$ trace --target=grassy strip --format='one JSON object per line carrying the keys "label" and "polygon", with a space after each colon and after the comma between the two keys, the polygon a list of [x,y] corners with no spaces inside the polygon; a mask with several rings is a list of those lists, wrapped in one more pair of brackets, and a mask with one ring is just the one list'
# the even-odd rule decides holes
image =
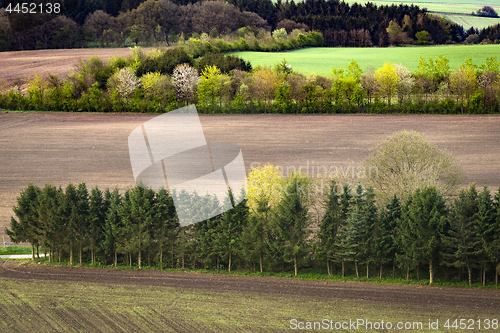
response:
{"label": "grassy strip", "polygon": [[23,254],[31,254],[32,250],[30,246],[24,246],[10,245],[6,247],[1,245],[0,249],[0,255]]}
{"label": "grassy strip", "polygon": [[[395,278],[384,276],[381,280],[377,277],[367,278],[364,276],[357,277],[350,275],[343,276],[335,274],[330,275],[321,273],[316,269],[305,269],[296,276],[291,272],[255,272],[239,270],[229,272],[225,270],[195,269],[187,269],[162,267],[158,266],[143,266],[141,270],[161,270],[169,272],[176,272],[180,271],[189,272],[194,272],[208,274],[225,274],[230,275],[253,276],[284,278],[291,278],[307,280],[337,281],[346,282],[350,281],[355,282],[362,282],[392,284],[417,285],[429,285],[429,278],[422,278],[419,280],[411,279],[407,280],[403,278]],[[432,286],[451,287],[473,288],[488,289],[495,289],[500,290],[500,286],[495,286],[494,281],[490,281],[484,286],[480,282],[475,282],[469,287],[468,281],[452,282],[440,278],[436,278]],[[48,262],[48,259],[41,259],[36,259],[34,263],[40,262],[48,265],[57,266],[69,266],[69,261],[57,262]],[[110,265],[83,263],[81,267],[100,268],[115,268],[114,265]],[[133,266],[123,265],[118,265],[117,269],[136,270],[140,270],[134,263]],[[30,259],[16,259],[19,260],[30,261]],[[80,266],[78,263],[72,266]],[[374,276],[377,275],[374,270]]]}

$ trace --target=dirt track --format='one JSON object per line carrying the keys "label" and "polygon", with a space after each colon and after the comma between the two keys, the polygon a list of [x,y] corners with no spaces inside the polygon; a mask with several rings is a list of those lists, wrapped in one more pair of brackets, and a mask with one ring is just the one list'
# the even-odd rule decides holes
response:
{"label": "dirt track", "polygon": [[198,289],[217,292],[236,292],[272,295],[304,296],[322,299],[339,299],[360,300],[373,302],[394,304],[403,308],[407,305],[417,305],[448,308],[467,309],[500,309],[500,290],[484,290],[447,287],[443,288],[426,286],[379,284],[354,282],[314,281],[279,278],[252,277],[228,275],[204,274],[188,272],[137,271],[133,270],[105,269],[35,265],[19,265],[15,263],[0,260],[0,277],[12,279],[47,280],[62,281],[108,283],[113,284],[143,286],[156,286]]}
{"label": "dirt track", "polygon": [[[269,162],[283,167],[286,174],[287,167],[309,166],[306,170],[311,174],[316,171],[318,166],[348,168],[356,167],[382,139],[399,130],[415,130],[422,133],[431,142],[454,153],[467,176],[464,187],[474,180],[479,188],[487,184],[492,192],[497,190],[500,185],[500,116],[398,116],[289,115],[232,115],[228,116],[201,116],[201,122],[208,142],[218,141],[235,143],[241,147],[247,170],[253,165],[263,164]],[[42,186],[47,183],[64,187],[70,182],[77,183],[84,181],[90,189],[95,186],[124,189],[135,184],[129,159],[127,138],[132,130],[156,115],[124,114],[29,113],[0,113],[0,237],[4,236],[4,228],[9,225],[13,207],[20,192],[30,183]]]}

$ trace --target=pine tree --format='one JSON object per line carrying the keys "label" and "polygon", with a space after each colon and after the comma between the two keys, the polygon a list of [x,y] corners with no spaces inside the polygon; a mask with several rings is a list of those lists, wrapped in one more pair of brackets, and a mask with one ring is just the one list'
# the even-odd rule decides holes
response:
{"label": "pine tree", "polygon": [[307,239],[310,233],[309,224],[310,226],[310,218],[308,212],[307,201],[300,192],[300,189],[309,184],[309,178],[297,173],[293,173],[286,181],[281,199],[277,205],[272,224],[276,231],[276,237],[279,242],[279,246],[282,251],[283,256],[282,258],[283,262],[288,259],[294,260],[294,275],[298,276],[298,262],[300,258],[304,256],[307,251]]}
{"label": "pine tree", "polygon": [[434,282],[435,269],[441,244],[440,243],[440,235],[446,226],[446,219],[447,211],[444,200],[435,187],[428,187],[421,190],[417,190],[408,204],[406,208],[406,214],[402,215],[407,222],[412,232],[416,237],[415,241],[416,245],[415,258],[418,261],[427,261],[429,264],[430,285]]}
{"label": "pine tree", "polygon": [[361,242],[360,246],[361,254],[361,259],[365,262],[366,266],[366,277],[369,278],[369,264],[374,262],[373,256],[376,249],[375,243],[376,239],[374,232],[378,221],[378,210],[375,203],[375,194],[373,188],[369,187],[364,194],[365,195],[365,199],[361,206],[362,212],[362,217]]}
{"label": "pine tree", "polygon": [[174,268],[174,248],[176,239],[179,229],[179,223],[176,216],[174,203],[172,197],[168,191],[163,188],[156,193],[155,204],[155,213],[153,223],[154,231],[154,235],[157,243],[160,265],[163,265],[163,254],[167,246],[170,252],[170,267]]}
{"label": "pine tree", "polygon": [[[119,249],[119,238],[121,235],[122,226],[123,226],[120,215],[121,197],[117,189],[110,193],[109,199],[105,200],[109,202],[109,205],[105,215],[105,222],[103,230],[104,234],[100,247],[104,250],[104,253],[108,256],[113,256],[114,262],[115,267],[117,267],[117,260]],[[108,196],[109,190],[107,190],[105,195],[106,199]]]}
{"label": "pine tree", "polygon": [[[498,277],[500,274],[500,232],[496,232],[490,248],[490,254],[496,267],[495,272],[496,272],[495,277],[495,285],[498,286]],[[494,224],[497,231],[500,230],[500,187],[495,195],[494,209],[495,207],[495,222]]]}
{"label": "pine tree", "polygon": [[341,262],[342,268],[342,277],[346,276],[345,275],[345,268],[347,244],[345,243],[347,235],[347,220],[351,207],[351,200],[353,196],[351,193],[350,185],[347,182],[343,187],[343,191],[340,197],[340,224],[338,227],[338,234],[336,239],[334,243],[335,249],[335,253],[338,261]]}
{"label": "pine tree", "polygon": [[103,196],[101,191],[96,187],[91,190],[89,206],[88,222],[89,226],[89,232],[91,256],[91,263],[94,263],[96,260],[96,254],[98,250],[98,247],[105,222],[105,218],[106,210],[104,206]]}
{"label": "pine tree", "polygon": [[263,263],[264,255],[269,251],[267,241],[268,241],[266,236],[269,228],[271,207],[270,207],[268,198],[265,196],[261,196],[255,199],[256,205],[256,209],[251,209],[249,212],[247,224],[243,227],[241,241],[243,255],[252,265],[255,261],[259,263],[260,272],[263,273]]}
{"label": "pine tree", "polygon": [[399,200],[395,194],[390,203],[386,205],[386,210],[383,210],[375,226],[374,235],[374,242],[373,253],[374,259],[379,265],[379,279],[382,279],[382,275],[383,265],[389,262],[393,262],[393,279],[394,277],[395,255],[396,247],[394,239],[396,228],[401,219],[401,206]]}
{"label": "pine tree", "polygon": [[13,211],[18,219],[17,221],[13,216],[11,219],[10,230],[6,228],[5,233],[9,236],[11,241],[15,243],[28,242],[32,245],[32,259],[35,260],[35,247],[38,255],[38,247],[41,240],[41,236],[39,228],[39,221],[37,208],[39,195],[41,194],[41,189],[31,183],[26,189],[22,191],[20,195],[17,199],[17,206],[13,206]]}
{"label": "pine tree", "polygon": [[481,280],[484,286],[486,282],[486,271],[492,262],[494,262],[496,257],[494,248],[495,238],[499,231],[498,224],[496,223],[495,209],[491,194],[487,187],[484,187],[483,191],[479,194],[477,202],[477,209],[474,221],[477,237],[479,238],[480,244],[479,261],[481,268]]}
{"label": "pine tree", "polygon": [[78,226],[79,214],[78,210],[79,200],[77,189],[74,185],[70,183],[66,188],[65,191],[63,204],[61,208],[61,215],[62,221],[61,225],[64,229],[64,243],[68,247],[69,253],[69,265],[73,265],[74,259],[74,247],[77,242],[79,233]]}
{"label": "pine tree", "polygon": [[77,238],[78,243],[79,257],[79,262],[81,266],[83,262],[83,249],[87,238],[89,226],[89,198],[88,191],[86,186],[83,182],[78,185],[77,192],[78,199],[75,207],[76,211],[75,213],[76,221],[75,234]]}
{"label": "pine tree", "polygon": [[442,263],[448,266],[458,267],[461,272],[461,268],[466,268],[468,273],[469,287],[472,283],[472,268],[477,265],[481,251],[480,241],[475,230],[475,219],[478,209],[478,195],[475,186],[472,184],[468,190],[462,190],[451,206],[449,220],[449,227],[442,233],[442,248],[440,252]]}
{"label": "pine tree", "polygon": [[332,260],[335,253],[335,243],[339,227],[341,223],[341,213],[340,198],[336,191],[336,182],[332,180],[330,189],[324,199],[325,212],[319,225],[318,236],[320,241],[319,250],[326,261],[328,275],[331,276],[330,260]]}

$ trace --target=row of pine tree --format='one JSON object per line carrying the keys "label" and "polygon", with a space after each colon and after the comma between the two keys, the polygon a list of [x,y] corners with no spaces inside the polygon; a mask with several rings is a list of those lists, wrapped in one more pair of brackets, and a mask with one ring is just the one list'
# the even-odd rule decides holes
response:
{"label": "row of pine tree", "polygon": [[[30,184],[18,197],[10,227],[6,232],[14,243],[27,242],[32,244],[33,258],[42,250],[48,253],[51,261],[68,261],[70,265],[87,262],[110,265],[158,265],[162,267],[224,269],[231,270],[235,268],[253,271],[284,271],[292,268],[297,276],[299,268],[326,268],[329,275],[334,273],[362,275],[361,268],[366,269],[366,276],[375,275],[382,280],[385,267],[410,279],[410,271],[420,280],[419,268],[425,267],[431,284],[436,274],[447,280],[460,281],[465,277],[471,285],[475,280],[486,284],[486,279],[494,274],[497,285],[500,265],[500,189],[493,197],[486,187],[480,193],[473,184],[448,203],[434,187],[422,188],[403,201],[395,197],[383,208],[377,207],[374,190],[357,185],[353,190],[348,184],[339,187],[333,182],[331,188],[343,191],[329,191],[318,203],[305,196],[300,189],[305,180],[302,176],[292,175],[286,181],[288,186],[274,205],[270,203],[269,197],[261,196],[250,209],[246,199],[234,208],[208,220],[185,227],[180,227],[171,194],[166,190],[155,191],[139,187],[129,188],[121,195],[118,190],[101,192],[97,187],[89,191],[84,183],[77,185],[69,184],[65,190],[47,184],[43,189]],[[374,266],[376,273],[369,271]]]}

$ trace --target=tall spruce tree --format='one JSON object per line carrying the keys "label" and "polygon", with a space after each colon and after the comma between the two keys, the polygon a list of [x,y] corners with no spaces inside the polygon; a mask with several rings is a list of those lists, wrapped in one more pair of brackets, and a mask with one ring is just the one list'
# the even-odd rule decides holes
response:
{"label": "tall spruce tree", "polygon": [[253,266],[254,262],[259,262],[259,267],[261,274],[263,271],[263,263],[264,257],[268,250],[267,238],[266,236],[269,228],[271,208],[269,204],[269,200],[267,196],[262,195],[255,199],[256,205],[256,209],[249,210],[248,219],[247,224],[243,227],[241,241],[243,257]]}
{"label": "tall spruce tree", "polygon": [[294,275],[298,276],[298,267],[299,261],[307,252],[307,239],[310,234],[310,217],[308,211],[308,203],[303,191],[304,187],[307,187],[310,183],[310,179],[304,175],[299,173],[294,173],[286,180],[281,200],[277,204],[272,225],[275,229],[276,233],[276,237],[283,255],[282,262],[291,259],[294,264]]}
{"label": "tall spruce tree", "polygon": [[495,239],[499,232],[498,224],[496,222],[496,214],[494,204],[489,190],[485,186],[479,195],[477,205],[477,211],[474,220],[477,237],[479,238],[480,244],[479,260],[481,269],[481,280],[484,286],[486,283],[486,272],[492,265],[498,255],[494,249],[495,245]]}
{"label": "tall spruce tree", "polygon": [[10,229],[6,228],[5,233],[9,236],[11,241],[15,243],[26,242],[30,242],[32,249],[32,259],[35,260],[35,248],[38,255],[38,246],[40,245],[41,237],[37,205],[38,205],[38,198],[41,193],[41,189],[31,183],[26,189],[22,191],[20,195],[17,199],[17,205],[13,207],[13,211],[18,220],[13,217],[11,217]]}
{"label": "tall spruce tree", "polygon": [[376,249],[375,243],[376,239],[374,232],[378,221],[378,210],[375,203],[375,195],[374,191],[372,187],[368,187],[364,193],[365,199],[363,202],[361,207],[362,211],[362,217],[361,242],[360,246],[361,254],[361,259],[366,265],[366,277],[369,278],[369,267],[370,263],[374,262],[374,253]]}
{"label": "tall spruce tree", "polygon": [[325,207],[325,212],[319,224],[318,237],[320,241],[319,246],[319,252],[326,262],[327,270],[329,277],[332,274],[330,264],[330,262],[333,258],[336,251],[335,248],[335,243],[337,236],[339,227],[341,223],[341,212],[340,197],[337,192],[337,183],[332,179],[329,190],[324,199],[323,203]]}
{"label": "tall spruce tree", "polygon": [[[109,205],[105,215],[105,223],[103,228],[104,236],[101,243],[101,247],[104,251],[104,252],[108,257],[112,256],[115,267],[117,267],[117,263],[119,248],[119,242],[123,225],[121,219],[120,212],[121,200],[121,196],[116,188],[114,191],[110,193],[109,200]],[[107,189],[105,197],[108,198],[109,189],[108,191]]]}
{"label": "tall spruce tree", "polygon": [[423,189],[419,189],[412,195],[412,200],[407,203],[403,217],[414,235],[416,236],[414,240],[416,245],[415,258],[418,262],[428,261],[429,267],[430,285],[434,282],[435,271],[440,248],[440,236],[446,227],[446,223],[447,209],[443,198],[435,187],[428,187]]}
{"label": "tall spruce tree", "polygon": [[[500,232],[496,232],[492,243],[490,249],[490,254],[492,258],[495,265],[495,285],[498,286],[498,277],[500,274]],[[495,207],[495,220],[494,224],[497,231],[500,230],[500,187],[495,194],[494,209]]]}
{"label": "tall spruce tree", "polygon": [[91,263],[94,263],[96,260],[96,256],[105,221],[106,208],[104,206],[103,195],[101,191],[95,186],[91,191],[88,208],[88,226],[89,242],[90,242],[89,246],[91,253]]}
{"label": "tall spruce tree", "polygon": [[441,257],[441,261],[444,265],[456,267],[460,270],[466,267],[468,274],[468,280],[469,286],[472,285],[472,269],[478,265],[481,251],[480,241],[475,229],[475,218],[478,212],[478,195],[474,183],[466,190],[462,190],[451,206],[449,220],[449,227],[442,233],[442,248],[440,252]]}
{"label": "tall spruce tree", "polygon": [[62,221],[61,225],[64,229],[64,242],[68,249],[69,253],[69,265],[73,265],[74,261],[74,247],[78,240],[79,230],[79,225],[78,220],[80,219],[78,207],[79,205],[79,194],[75,186],[71,183],[67,185],[65,191],[63,205],[61,208],[61,215]]}
{"label": "tall spruce tree", "polygon": [[170,255],[170,267],[174,268],[174,249],[179,227],[179,222],[176,215],[174,203],[172,197],[168,191],[164,189],[160,189],[156,194],[155,203],[155,213],[153,221],[153,234],[156,240],[160,265],[163,265],[163,253],[168,248]]}
{"label": "tall spruce tree", "polygon": [[393,277],[394,279],[395,263],[395,256],[397,248],[394,239],[397,226],[401,220],[401,206],[398,198],[395,194],[390,203],[387,204],[386,209],[382,211],[378,220],[375,226],[374,235],[373,259],[379,264],[379,279],[382,279],[383,267],[384,264],[392,262],[393,266]]}

